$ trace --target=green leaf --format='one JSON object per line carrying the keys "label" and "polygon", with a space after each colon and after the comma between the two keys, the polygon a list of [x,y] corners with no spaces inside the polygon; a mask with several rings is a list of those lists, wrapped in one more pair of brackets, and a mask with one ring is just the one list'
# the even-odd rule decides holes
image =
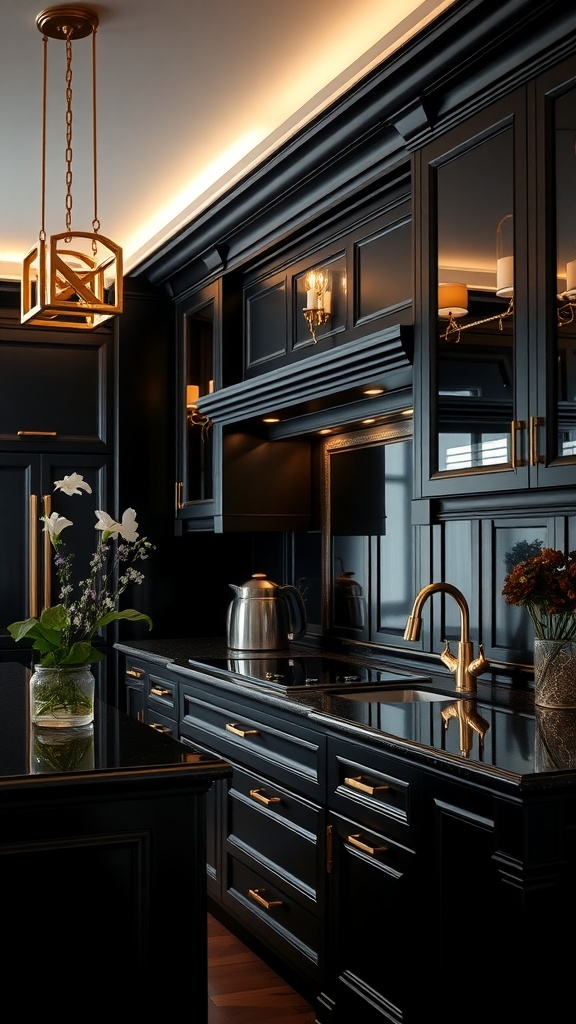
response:
{"label": "green leaf", "polygon": [[149,616],[134,609],[126,609],[122,611],[111,611],[100,618],[94,625],[94,631],[114,621],[122,619],[127,619],[131,621],[145,621],[148,625],[149,630],[152,629],[152,621]]}

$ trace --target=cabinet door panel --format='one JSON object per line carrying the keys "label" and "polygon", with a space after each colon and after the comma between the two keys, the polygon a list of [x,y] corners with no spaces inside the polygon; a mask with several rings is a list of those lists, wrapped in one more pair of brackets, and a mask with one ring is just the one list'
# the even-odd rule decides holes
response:
{"label": "cabinet door panel", "polygon": [[[72,576],[73,584],[88,576],[90,558],[96,547],[98,536],[95,530],[97,509],[104,509],[115,515],[116,510],[107,510],[107,459],[95,456],[22,455],[0,454],[0,490],[2,497],[0,520],[0,639],[12,644],[7,629],[8,623],[40,613],[44,604],[57,604],[58,594],[53,555],[40,519],[44,512],[44,497],[50,497],[52,511],[72,520],[74,561]],[[73,472],[79,472],[92,489],[92,495],[69,496],[60,491],[54,492],[54,482]]]}
{"label": "cabinet door panel", "polygon": [[46,434],[60,440],[107,443],[105,407],[106,399],[107,349],[105,340],[95,343],[51,344],[45,341],[37,344],[20,340],[18,342],[4,341],[0,343],[0,437],[9,441],[30,434],[30,439]]}
{"label": "cabinet door panel", "polygon": [[[431,144],[419,155],[424,216],[422,228],[430,264],[422,273],[424,364],[422,368],[423,429],[422,434],[422,487],[425,494],[515,489],[528,483],[527,419],[528,409],[527,341],[528,220],[526,194],[527,115],[525,90],[519,90],[511,98],[494,105]],[[513,275],[510,282],[503,279],[504,259]],[[457,300],[454,287],[463,292]]]}
{"label": "cabinet door panel", "polygon": [[333,870],[332,874],[334,919],[331,931],[334,937],[335,1023],[346,1024],[353,1020],[360,1020],[365,1024],[380,1024],[391,1021],[415,1022],[422,1019],[415,1016],[412,1008],[418,986],[414,986],[414,962],[410,954],[412,929],[416,927],[417,892],[415,855],[390,841],[386,836],[365,829],[358,823],[335,815],[330,817],[332,828]]}

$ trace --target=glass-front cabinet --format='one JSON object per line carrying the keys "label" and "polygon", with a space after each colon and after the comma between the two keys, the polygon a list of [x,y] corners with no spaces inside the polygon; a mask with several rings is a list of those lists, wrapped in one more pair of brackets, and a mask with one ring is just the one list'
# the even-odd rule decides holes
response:
{"label": "glass-front cabinet", "polygon": [[573,484],[576,472],[576,123],[576,61],[542,77],[441,136],[415,155],[422,200],[423,271],[421,281],[423,358],[420,375],[422,456],[419,486],[424,496]]}
{"label": "glass-front cabinet", "polygon": [[214,391],[217,372],[218,346],[216,342],[220,332],[220,282],[215,282],[196,293],[190,302],[183,307],[179,320],[181,333],[180,356],[181,363],[177,399],[180,414],[177,418],[179,434],[179,479],[176,485],[176,509],[178,519],[201,518],[211,515],[215,496],[215,431],[209,419],[198,410],[197,403],[200,398]]}

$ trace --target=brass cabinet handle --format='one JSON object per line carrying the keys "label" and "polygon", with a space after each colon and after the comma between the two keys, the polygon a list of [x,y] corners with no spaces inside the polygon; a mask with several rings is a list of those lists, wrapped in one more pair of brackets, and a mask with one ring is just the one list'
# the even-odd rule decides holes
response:
{"label": "brass cabinet handle", "polygon": [[267,890],[253,889],[249,889],[249,896],[257,903],[268,910],[283,905],[281,900],[267,900],[260,894]]}
{"label": "brass cabinet handle", "polygon": [[377,854],[386,852],[390,848],[386,845],[375,847],[371,846],[366,843],[361,841],[359,833],[355,835],[350,835],[346,838],[349,844],[375,857]]}
{"label": "brass cabinet handle", "polygon": [[253,789],[249,791],[250,797],[259,802],[267,806],[271,804],[277,803],[281,803],[280,797],[276,796],[271,797],[267,797],[264,792],[260,789]]}
{"label": "brass cabinet handle", "polygon": [[37,560],[38,556],[38,517],[37,512],[38,500],[36,494],[31,494],[29,500],[29,612],[29,616],[33,618],[38,618]]}
{"label": "brass cabinet handle", "polygon": [[148,724],[151,728],[161,733],[171,736],[173,731],[170,727],[163,725],[159,723],[152,722]]}
{"label": "brass cabinet handle", "polygon": [[56,437],[58,432],[54,431],[39,431],[17,430],[17,436],[44,437]]}
{"label": "brass cabinet handle", "polygon": [[239,726],[235,723],[226,723],[225,729],[238,736],[243,737],[254,735],[260,735],[259,730],[255,729],[244,729]]}
{"label": "brass cabinet handle", "polygon": [[183,490],[183,481],[177,481],[175,485],[175,509],[176,513],[183,508],[182,498]]}
{"label": "brass cabinet handle", "polygon": [[156,687],[151,687],[150,692],[152,694],[161,697],[165,697],[172,696],[172,690],[168,688],[162,687],[158,687],[154,686]]}
{"label": "brass cabinet handle", "polygon": [[[50,535],[48,531],[44,531],[44,567],[43,571],[44,599],[44,608],[49,608],[51,604],[51,546]],[[44,515],[49,518],[52,510],[52,500],[51,495],[44,495],[42,499]]]}
{"label": "brass cabinet handle", "polygon": [[375,786],[363,781],[361,776],[357,777],[347,777],[344,779],[345,785],[370,795],[389,790],[390,786],[386,784]]}
{"label": "brass cabinet handle", "polygon": [[129,669],[131,668],[125,670],[125,675],[131,678],[140,679],[144,678],[144,674],[142,671],[135,669]]}
{"label": "brass cabinet handle", "polygon": [[511,420],[511,463],[512,469],[515,469],[526,464],[526,460],[518,456],[518,438],[517,436],[520,431],[524,430],[526,426],[525,421],[521,420]]}
{"label": "brass cabinet handle", "polygon": [[544,461],[542,456],[539,455],[538,448],[538,427],[544,426],[544,419],[541,417],[530,417],[530,465],[535,466]]}

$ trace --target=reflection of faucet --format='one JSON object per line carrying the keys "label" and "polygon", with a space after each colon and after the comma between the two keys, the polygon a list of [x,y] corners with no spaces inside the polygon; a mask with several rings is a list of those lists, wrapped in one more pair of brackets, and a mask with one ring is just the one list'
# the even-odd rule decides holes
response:
{"label": "reflection of faucet", "polygon": [[453,585],[442,582],[436,582],[423,587],[416,597],[411,614],[408,618],[403,638],[412,642],[419,639],[421,626],[421,610],[428,597],[435,592],[444,592],[450,594],[456,601],[460,609],[461,619],[461,634],[458,646],[458,658],[453,655],[449,647],[449,642],[445,639],[445,646],[440,658],[455,677],[457,689],[472,693],[476,692],[476,677],[489,668],[489,663],[484,656],[483,644],[479,644],[479,656],[473,660],[473,645],[469,638],[469,609],[463,594]]}
{"label": "reflection of faucet", "polygon": [[484,736],[489,727],[489,723],[477,713],[475,705],[472,701],[459,699],[440,711],[447,731],[450,718],[458,718],[460,730],[460,752],[464,757],[468,757],[472,748],[473,737],[472,731],[477,732],[479,739],[479,750],[482,754]]}

